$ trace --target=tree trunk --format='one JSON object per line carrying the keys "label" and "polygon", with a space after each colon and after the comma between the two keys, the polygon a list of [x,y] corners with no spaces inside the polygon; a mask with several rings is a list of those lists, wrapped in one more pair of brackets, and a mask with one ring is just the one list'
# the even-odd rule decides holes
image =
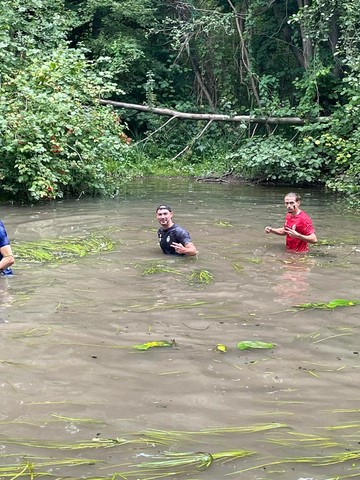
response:
{"label": "tree trunk", "polygon": [[[303,52],[304,62],[304,67],[307,71],[311,65],[314,55],[314,51],[313,40],[306,31],[303,24],[300,24],[300,31],[301,35]],[[300,10],[301,8],[307,16],[306,7],[311,6],[311,0],[297,0],[298,5]]]}
{"label": "tree trunk", "polygon": [[284,39],[295,58],[300,67],[305,68],[305,64],[303,52],[293,43],[291,34],[291,30],[288,24],[288,17],[282,13],[279,7],[279,1],[274,1],[272,5],[274,16]]}
{"label": "tree trunk", "polygon": [[[220,114],[206,114],[182,112],[166,108],[160,108],[143,105],[100,99],[99,102],[102,105],[111,105],[117,108],[131,109],[161,115],[174,117],[183,120],[217,121],[228,122],[235,122],[253,124],[277,125],[281,124],[286,125],[303,125],[307,122],[299,117],[256,117],[248,115],[238,115],[232,116]],[[330,121],[332,117],[319,117],[316,122],[325,123]]]}

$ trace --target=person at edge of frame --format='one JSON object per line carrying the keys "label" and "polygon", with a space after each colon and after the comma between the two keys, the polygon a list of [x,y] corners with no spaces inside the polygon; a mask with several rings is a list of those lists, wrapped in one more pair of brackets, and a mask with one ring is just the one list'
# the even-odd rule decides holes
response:
{"label": "person at edge of frame", "polygon": [[311,218],[305,212],[300,209],[301,198],[299,194],[292,192],[285,195],[284,201],[287,212],[285,217],[284,226],[279,228],[275,228],[268,226],[265,227],[265,233],[269,234],[270,233],[281,236],[286,236],[286,247],[288,251],[299,253],[306,253],[308,250],[308,244],[313,244],[317,242],[317,238]]}
{"label": "person at edge of frame", "polygon": [[11,267],[14,263],[14,258],[10,244],[5,227],[2,221],[0,221],[0,271],[1,275],[9,276],[13,274]]}
{"label": "person at edge of frame", "polygon": [[161,203],[156,209],[156,218],[161,226],[157,232],[160,246],[164,254],[175,255],[195,256],[198,252],[190,237],[189,233],[181,226],[173,222],[173,216],[172,207]]}

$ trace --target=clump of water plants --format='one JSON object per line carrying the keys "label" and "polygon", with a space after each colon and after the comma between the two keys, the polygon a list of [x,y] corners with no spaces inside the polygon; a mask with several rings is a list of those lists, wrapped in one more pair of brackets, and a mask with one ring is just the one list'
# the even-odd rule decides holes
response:
{"label": "clump of water plants", "polygon": [[183,276],[187,279],[190,285],[199,284],[208,284],[212,282],[214,278],[212,273],[210,271],[202,269],[196,269],[192,270],[190,274],[185,273],[173,267],[165,265],[159,264],[152,264],[143,270],[142,275],[145,276],[157,274],[166,273]]}
{"label": "clump of water plants", "polygon": [[302,309],[317,309],[332,310],[338,307],[346,307],[358,305],[360,304],[360,300],[335,299],[327,303],[323,302],[313,303],[306,303],[294,305],[294,307]]}
{"label": "clump of water plants", "polygon": [[[184,473],[184,468],[195,468],[198,470],[207,470],[215,461],[226,461],[246,457],[254,454],[255,452],[244,450],[232,450],[228,451],[225,451],[213,453],[203,452],[165,452],[161,455],[154,456],[152,460],[132,465],[129,467],[135,467],[139,474],[143,470],[147,475],[152,472],[154,475],[158,471],[166,471],[175,472],[180,469],[179,473]],[[123,472],[126,476],[135,472]]]}
{"label": "clump of water plants", "polygon": [[158,264],[154,264],[144,269],[142,275],[144,276],[156,274],[165,273],[169,273],[179,275],[184,275],[180,271],[173,267],[166,266]]}
{"label": "clump of water plants", "polygon": [[191,274],[188,277],[190,284],[198,283],[203,284],[208,284],[212,282],[214,277],[212,273],[207,270],[193,270]]}
{"label": "clump of water plants", "polygon": [[88,254],[98,253],[112,250],[116,244],[109,238],[101,235],[90,235],[92,236],[82,238],[68,237],[52,239],[45,239],[33,242],[13,243],[13,250],[16,257],[18,259],[30,262],[60,262],[70,261]]}

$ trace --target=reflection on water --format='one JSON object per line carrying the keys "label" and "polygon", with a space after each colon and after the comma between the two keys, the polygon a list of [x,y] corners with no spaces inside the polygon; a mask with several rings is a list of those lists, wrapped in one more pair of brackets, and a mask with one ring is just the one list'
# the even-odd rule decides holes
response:
{"label": "reflection on water", "polygon": [[308,255],[304,256],[298,255],[297,257],[289,255],[289,259],[284,259],[282,264],[280,267],[280,276],[279,281],[273,288],[273,290],[277,296],[274,300],[284,305],[288,305],[289,301],[294,304],[302,303],[306,302],[310,292],[310,275],[311,271],[316,265],[316,260]]}
{"label": "reflection on water", "polygon": [[12,276],[11,278],[4,276],[0,276],[0,323],[4,323],[6,321],[3,316],[3,312],[7,309],[6,308],[10,307],[14,300],[14,297],[11,292],[11,288]]}
{"label": "reflection on water", "polygon": [[[263,234],[265,224],[281,225],[284,217],[283,197],[286,190],[223,184],[203,184],[187,180],[143,180],[128,184],[118,199],[82,199],[32,207],[2,206],[2,217],[16,252],[16,243],[62,237],[83,238],[95,233],[109,236],[116,244],[114,250],[55,265],[15,262],[13,279],[0,279],[2,318],[0,329],[1,353],[1,449],[3,466],[31,455],[34,466],[50,458],[59,465],[39,468],[61,478],[112,478],[114,472],[127,472],[118,478],[168,478],[165,471],[139,473],[138,460],[166,452],[219,452],[241,448],[255,453],[251,456],[213,465],[207,469],[170,477],[219,480],[230,474],[243,479],[326,479],[358,473],[352,462],[322,466],[313,464],[326,456],[358,449],[358,395],[355,386],[360,380],[358,345],[359,306],[322,310],[293,310],[293,304],[323,302],[338,298],[358,299],[360,257],[357,253],[358,223],[353,214],[339,213],[336,199],[318,190],[301,191],[304,209],[312,216],[319,239],[329,239],[328,244],[313,246],[308,256],[292,256],[285,252],[284,238]],[[198,258],[174,258],[162,255],[156,237],[155,207],[164,201],[173,207],[175,221],[187,228],[200,253]],[[65,445],[91,443],[94,438],[113,443],[111,449],[83,447],[75,450],[49,449],[49,442]],[[242,340],[273,342],[275,349],[239,351],[235,346]],[[140,352],[132,346],[154,341],[175,339],[176,348],[154,348]],[[188,281],[194,271],[207,270],[214,280],[206,284]],[[155,264],[167,271],[144,275],[144,271]],[[158,444],[154,430],[168,432]],[[302,461],[279,463],[281,459],[301,457]],[[227,353],[216,352],[216,344],[226,345]],[[130,440],[123,445],[113,444],[116,437]],[[70,458],[72,467],[59,464]],[[76,463],[83,459],[92,459],[83,465]],[[194,432],[180,435],[173,431]]]}

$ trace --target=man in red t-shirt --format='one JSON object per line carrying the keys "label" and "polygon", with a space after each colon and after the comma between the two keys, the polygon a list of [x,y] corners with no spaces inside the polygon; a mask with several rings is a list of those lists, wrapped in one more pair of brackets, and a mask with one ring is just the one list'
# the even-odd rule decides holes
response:
{"label": "man in red t-shirt", "polygon": [[285,205],[287,209],[287,213],[285,219],[284,226],[280,228],[273,228],[269,226],[265,227],[265,233],[271,233],[282,236],[286,236],[286,246],[289,251],[300,253],[308,252],[308,243],[316,243],[317,239],[311,218],[304,212],[300,208],[300,196],[295,193],[288,193],[285,197]]}

